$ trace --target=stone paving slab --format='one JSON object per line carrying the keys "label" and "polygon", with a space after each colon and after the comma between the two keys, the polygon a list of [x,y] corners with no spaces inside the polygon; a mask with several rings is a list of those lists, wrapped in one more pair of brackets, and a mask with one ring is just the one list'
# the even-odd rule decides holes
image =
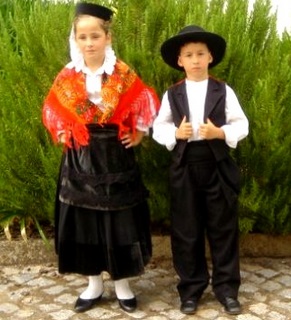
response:
{"label": "stone paving slab", "polygon": [[244,320],[286,320],[291,319],[291,258],[241,258],[242,282],[240,293],[240,299],[243,309],[243,314],[236,316],[231,316],[226,314],[211,292],[211,286],[207,289],[200,302],[197,313],[192,316],[187,316],[179,312],[180,304],[176,289],[177,277],[171,265],[171,261],[165,261],[160,268],[154,257],[152,262],[146,269],[145,274],[139,277],[130,279],[131,285],[137,297],[138,303],[138,308],[136,312],[129,314],[119,308],[114,291],[113,284],[108,275],[104,272],[105,290],[101,303],[94,308],[82,314],[75,314],[72,308],[78,295],[86,288],[87,278],[79,275],[58,275],[56,263],[20,266],[16,265],[2,266],[0,272],[0,320],[66,320],[119,319],[178,320],[182,319],[213,320],[225,320],[229,319]]}
{"label": "stone paving slab", "polygon": [[172,266],[169,236],[153,237],[153,257],[143,276],[131,279],[131,286],[137,296],[138,308],[136,312],[128,314],[119,308],[115,295],[113,284],[108,275],[104,272],[105,290],[101,303],[94,308],[82,314],[76,314],[72,309],[78,295],[87,287],[87,278],[79,275],[60,275],[57,271],[56,257],[53,248],[53,239],[48,249],[41,240],[17,241],[0,241],[0,320],[50,320],[135,319],[164,320],[169,319],[226,320],[230,319],[241,320],[291,320],[291,238],[256,236],[252,235],[241,239],[241,264],[242,284],[239,298],[243,308],[243,314],[236,316],[227,315],[214,297],[210,285],[202,298],[197,313],[192,316],[186,316],[179,311],[180,303],[176,288],[178,280]]}

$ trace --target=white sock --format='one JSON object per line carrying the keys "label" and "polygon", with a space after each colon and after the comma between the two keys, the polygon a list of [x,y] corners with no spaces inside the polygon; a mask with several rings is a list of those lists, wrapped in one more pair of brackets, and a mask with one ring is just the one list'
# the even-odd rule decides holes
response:
{"label": "white sock", "polygon": [[130,299],[134,298],[134,295],[130,288],[129,283],[127,279],[123,279],[115,281],[114,282],[116,295],[118,299]]}
{"label": "white sock", "polygon": [[102,276],[100,275],[96,276],[89,276],[89,283],[87,288],[80,296],[80,298],[85,299],[93,299],[98,297],[103,293],[104,289]]}

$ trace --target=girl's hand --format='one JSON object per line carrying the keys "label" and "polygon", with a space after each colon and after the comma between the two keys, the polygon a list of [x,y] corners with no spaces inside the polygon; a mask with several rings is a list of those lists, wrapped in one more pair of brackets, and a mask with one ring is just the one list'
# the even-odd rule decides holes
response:
{"label": "girl's hand", "polygon": [[141,142],[145,134],[145,132],[139,131],[137,130],[134,137],[132,133],[125,133],[121,138],[121,143],[126,147],[124,148],[128,148],[136,146]]}
{"label": "girl's hand", "polygon": [[67,132],[61,132],[58,136],[58,142],[62,144],[67,144],[68,142],[71,138],[71,132],[69,131]]}
{"label": "girl's hand", "polygon": [[66,133],[61,133],[58,137],[58,141],[63,144],[66,143],[67,139]]}

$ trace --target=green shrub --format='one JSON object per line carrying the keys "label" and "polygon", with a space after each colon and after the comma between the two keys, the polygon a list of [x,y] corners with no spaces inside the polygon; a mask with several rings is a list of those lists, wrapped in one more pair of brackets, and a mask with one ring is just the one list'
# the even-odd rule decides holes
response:
{"label": "green shrub", "polygon": [[[290,148],[291,138],[290,130],[291,114],[290,102],[291,88],[290,56],[291,42],[290,35],[286,33],[280,38],[276,33],[276,17],[270,13],[270,0],[257,0],[252,13],[248,16],[248,0],[242,0],[114,0],[110,1],[94,1],[106,5],[110,2],[116,13],[113,29],[114,47],[118,56],[135,68],[144,81],[156,89],[160,97],[169,86],[182,78],[183,74],[168,67],[161,59],[160,47],[164,40],[174,35],[187,24],[195,24],[220,34],[227,40],[227,51],[224,61],[210,72],[215,76],[224,80],[235,90],[250,121],[250,135],[232,152],[240,166],[242,174],[242,192],[240,198],[240,228],[242,232],[257,232],[283,234],[291,232],[290,191],[290,175],[289,164],[291,160]],[[5,226],[19,220],[23,229],[29,223],[39,224],[40,229],[43,221],[50,221],[53,225],[53,210],[57,176],[62,149],[53,144],[41,121],[41,114],[43,101],[57,73],[69,61],[68,40],[74,8],[73,3],[32,0],[8,0],[0,6],[0,128],[0,223]],[[150,202],[153,222],[168,224],[168,190],[167,179],[170,153],[147,137],[137,152],[146,184],[151,193]]]}

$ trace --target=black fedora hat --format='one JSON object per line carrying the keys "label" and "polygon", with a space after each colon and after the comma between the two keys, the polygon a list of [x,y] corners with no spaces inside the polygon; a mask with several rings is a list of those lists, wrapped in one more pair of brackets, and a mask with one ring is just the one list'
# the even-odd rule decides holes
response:
{"label": "black fedora hat", "polygon": [[113,14],[113,11],[108,8],[97,4],[82,2],[76,4],[75,16],[84,15],[89,15],[94,16],[101,19],[108,21],[110,20]]}
{"label": "black fedora hat", "polygon": [[189,25],[182,29],[177,35],[170,38],[163,43],[161,47],[161,54],[163,59],[167,64],[176,69],[182,71],[184,69],[178,65],[178,54],[179,56],[181,46],[189,42],[202,42],[206,44],[212,55],[213,61],[209,64],[209,68],[212,68],[222,61],[225,52],[226,46],[225,39],[217,34],[205,31],[204,29],[198,26],[194,25]]}

